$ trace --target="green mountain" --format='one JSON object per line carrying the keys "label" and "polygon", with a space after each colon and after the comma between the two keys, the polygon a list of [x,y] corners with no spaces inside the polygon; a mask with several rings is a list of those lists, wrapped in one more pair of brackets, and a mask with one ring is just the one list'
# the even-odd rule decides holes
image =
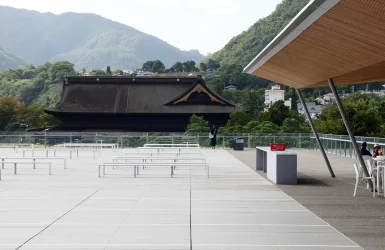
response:
{"label": "green mountain", "polygon": [[206,62],[211,59],[219,62],[222,66],[232,64],[240,64],[243,68],[276,36],[299,12],[310,0],[283,0],[282,3],[278,4],[274,12],[270,15],[259,20],[246,31],[231,39],[225,47],[205,59]]}
{"label": "green mountain", "polygon": [[205,58],[197,51],[183,51],[153,36],[144,33],[126,25],[92,14],[66,13],[59,15],[0,6],[0,23],[5,24],[0,26],[0,46],[15,52],[28,63],[41,64],[47,61],[61,61],[66,60],[74,63],[77,69],[86,68],[104,68],[108,65],[113,68],[130,69],[141,67],[146,60],[161,60],[166,66],[170,66],[177,61],[184,61],[193,60],[198,63]]}
{"label": "green mountain", "polygon": [[7,51],[2,48],[0,48],[0,72],[10,68],[18,68],[26,65],[26,63],[21,59],[11,53]]}

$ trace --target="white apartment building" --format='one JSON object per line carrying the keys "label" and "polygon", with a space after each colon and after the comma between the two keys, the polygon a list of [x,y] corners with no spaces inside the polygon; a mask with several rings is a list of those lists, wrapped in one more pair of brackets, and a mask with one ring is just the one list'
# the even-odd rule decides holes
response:
{"label": "white apartment building", "polygon": [[268,108],[270,105],[270,104],[274,103],[280,100],[284,101],[284,99],[285,91],[280,89],[280,86],[278,85],[274,85],[276,86],[271,86],[273,87],[269,90],[266,90],[265,93],[265,104]]}

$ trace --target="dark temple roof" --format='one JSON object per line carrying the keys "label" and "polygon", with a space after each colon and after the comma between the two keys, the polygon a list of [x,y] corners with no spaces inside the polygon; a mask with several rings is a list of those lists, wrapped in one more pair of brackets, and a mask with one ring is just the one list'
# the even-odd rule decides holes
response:
{"label": "dark temple roof", "polygon": [[235,110],[235,106],[211,91],[200,76],[196,77],[117,77],[81,76],[79,77],[68,77],[63,84],[63,91],[61,101],[56,107],[47,109],[46,113],[98,113],[135,114],[188,113],[204,114],[207,113],[230,113]]}

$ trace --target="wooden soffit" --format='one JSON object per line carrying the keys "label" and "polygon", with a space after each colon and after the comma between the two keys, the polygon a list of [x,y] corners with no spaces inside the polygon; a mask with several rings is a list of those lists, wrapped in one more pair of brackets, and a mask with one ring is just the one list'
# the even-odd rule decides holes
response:
{"label": "wooden soffit", "polygon": [[[288,26],[285,30],[278,35],[272,43],[245,68],[244,72],[261,77],[296,88],[308,88],[328,86],[327,78],[333,78],[336,85],[338,85],[385,81],[385,0],[327,0],[321,5],[315,1],[311,1]],[[302,26],[308,22],[307,27],[302,30],[296,28]]]}

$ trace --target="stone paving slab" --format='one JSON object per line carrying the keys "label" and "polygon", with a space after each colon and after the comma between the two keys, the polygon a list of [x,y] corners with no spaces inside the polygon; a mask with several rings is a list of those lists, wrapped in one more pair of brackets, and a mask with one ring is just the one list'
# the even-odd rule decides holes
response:
{"label": "stone paving slab", "polygon": [[[13,175],[12,167],[7,165],[3,172],[3,179],[0,183],[0,249],[112,249],[231,249],[237,250],[248,249],[361,249],[361,248],[261,176],[224,150],[202,150],[210,165],[210,178],[206,178],[204,168],[177,168],[175,177],[169,178],[169,168],[141,168],[139,178],[133,178],[131,169],[120,167],[116,169],[109,168],[106,175],[101,178],[97,178],[97,165],[101,162],[111,161],[112,156],[124,156],[125,152],[135,152],[133,148],[116,152],[104,150],[100,158],[93,159],[91,154],[67,160],[68,168],[64,170],[60,162],[53,163],[53,175],[47,175],[43,166],[34,169],[30,166],[24,166],[18,175]],[[0,154],[17,154],[0,150]]]}

